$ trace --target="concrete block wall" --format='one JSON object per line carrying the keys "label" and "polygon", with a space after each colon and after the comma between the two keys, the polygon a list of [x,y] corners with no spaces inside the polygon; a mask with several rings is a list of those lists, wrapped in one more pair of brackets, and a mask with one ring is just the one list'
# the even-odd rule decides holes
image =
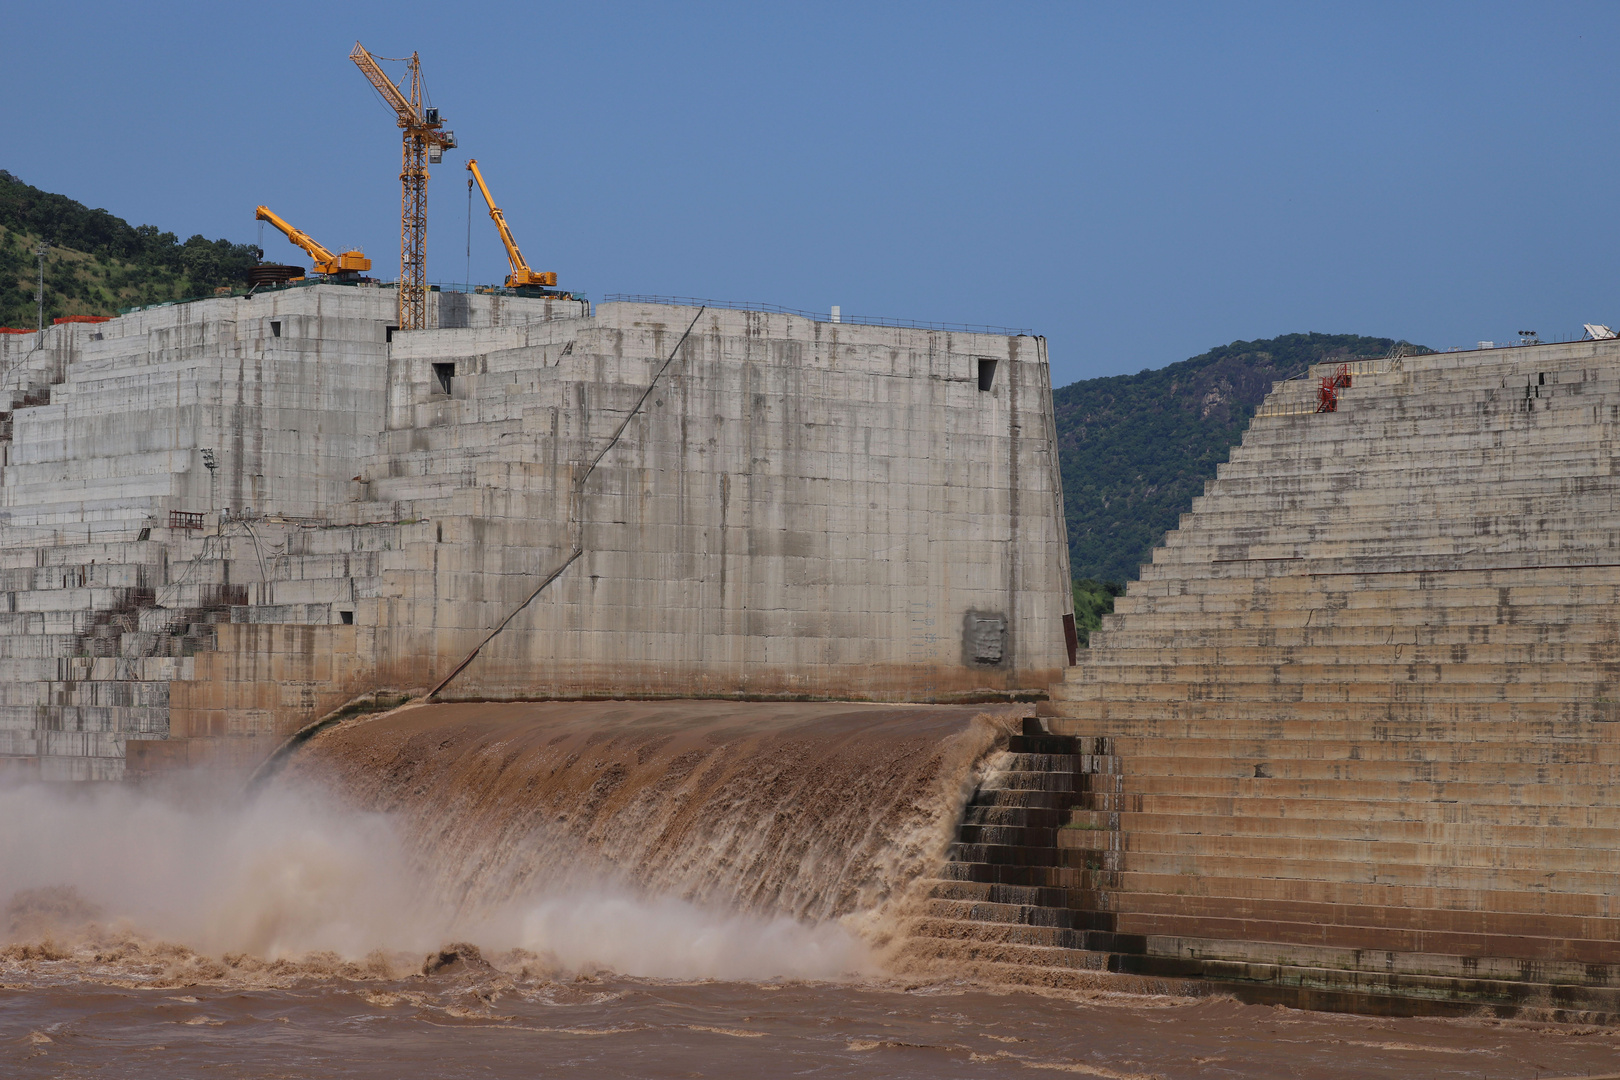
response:
{"label": "concrete block wall", "polygon": [[[509,615],[512,621],[446,689],[443,696],[507,698],[648,695],[760,695],[930,700],[1039,692],[1063,671],[1067,570],[1043,340],[825,323],[784,315],[637,304],[606,304],[592,316],[582,302],[473,295],[440,302],[438,329],[392,332],[389,291],[316,286],[147,311],[92,327],[57,327],[46,351],[0,355],[32,395],[16,408],[0,482],[0,532],[39,550],[95,541],[149,543],[148,603],[136,619],[161,624],[183,603],[203,630],[181,632],[153,740],[135,742],[142,770],[214,754],[241,760],[359,692],[433,686]],[[95,751],[97,775],[115,775],[132,730],[109,733]],[[204,530],[167,529],[171,510],[204,514]],[[146,646],[127,634],[97,648],[130,656]],[[582,553],[544,594],[518,608],[578,548]],[[53,645],[69,660],[86,647],[76,636]],[[980,362],[997,366],[990,387],[979,390]],[[219,472],[204,469],[202,449],[213,449]]]}
{"label": "concrete block wall", "polygon": [[[384,290],[318,286],[149,309],[99,324],[53,326],[40,348],[32,336],[0,340],[0,372],[9,409],[0,410],[0,534],[7,548],[5,605],[15,615],[0,630],[0,768],[53,779],[115,779],[123,775],[130,742],[156,760],[190,761],[198,752],[154,749],[173,733],[261,738],[340,695],[354,682],[347,668],[318,665],[264,703],[261,687],[223,686],[199,697],[196,686],[215,687],[220,624],[338,621],[331,599],[356,591],[348,577],[308,585],[318,600],[302,604],[297,580],[288,580],[278,602],[270,579],[277,572],[308,576],[296,560],[276,559],[300,523],[325,526],[350,519],[357,470],[374,451],[384,406],[393,293]],[[430,314],[460,326],[487,326],[586,310],[581,302],[477,296],[430,306]],[[172,510],[203,515],[205,529],[169,529]],[[213,451],[217,473],[204,468],[203,449]],[[237,649],[245,647],[227,630],[226,648]],[[287,667],[278,661],[244,671]],[[237,749],[210,753],[248,758]],[[222,720],[221,699],[235,711]]]}
{"label": "concrete block wall", "polygon": [[[1212,977],[1264,992],[1394,1011],[1490,1006],[1602,1018],[1620,1014],[1620,580],[1620,512],[1615,447],[1620,421],[1620,342],[1588,342],[1425,356],[1363,367],[1333,413],[1308,413],[1322,369],[1277,387],[1245,436],[1054,693],[1048,727],[1107,756],[1112,783],[1088,794],[1057,835],[1067,853],[1047,867],[1019,867],[994,844],[977,854],[1001,868],[1002,901],[1069,907],[1136,946],[1107,961],[1112,970]],[[1064,954],[1032,930],[1026,964]]]}
{"label": "concrete block wall", "polygon": [[[393,572],[389,594],[419,602],[415,616],[384,620],[392,628],[424,626],[470,647],[580,543],[582,558],[478,657],[448,693],[495,697],[530,695],[537,679],[560,695],[603,693],[851,695],[903,700],[1038,690],[1062,672],[1066,574],[1045,362],[1040,340],[818,323],[791,315],[609,303],[587,321],[557,320],[513,331],[427,334],[393,350],[389,425],[379,457],[394,473],[367,479],[374,500],[444,526],[436,570],[424,550],[413,569]],[[963,662],[963,622],[969,610],[1006,623],[1000,662]],[[574,496],[574,484],[607,446],[690,325],[691,331],[632,421]],[[443,393],[431,365],[455,363],[451,392]],[[981,360],[999,364],[991,389],[978,389]]]}

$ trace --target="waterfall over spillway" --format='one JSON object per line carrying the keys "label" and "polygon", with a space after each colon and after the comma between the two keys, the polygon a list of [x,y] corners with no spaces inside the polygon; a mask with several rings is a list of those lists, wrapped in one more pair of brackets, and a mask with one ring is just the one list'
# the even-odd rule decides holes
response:
{"label": "waterfall over spillway", "polygon": [[587,887],[605,881],[653,895],[814,922],[879,911],[895,902],[942,856],[973,783],[973,766],[990,750],[1016,709],[945,706],[680,701],[430,705],[349,723],[315,737],[275,782],[317,781],[360,809],[386,812],[395,819],[448,898],[468,915],[523,894]]}

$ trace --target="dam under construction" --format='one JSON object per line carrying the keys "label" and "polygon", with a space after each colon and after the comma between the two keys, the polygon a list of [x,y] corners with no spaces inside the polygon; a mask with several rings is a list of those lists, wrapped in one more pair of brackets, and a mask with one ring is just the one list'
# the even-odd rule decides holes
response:
{"label": "dam under construction", "polygon": [[834,698],[903,701],[1011,700],[1042,695],[1067,664],[1070,597],[1044,340],[1028,335],[816,321],[801,315],[624,300],[590,308],[578,299],[431,292],[429,329],[398,331],[391,288],[317,284],[171,306],[0,342],[12,396],[0,456],[0,535],[5,545],[0,764],[48,779],[119,779],[207,761],[250,770],[292,733],[352,701],[431,693],[435,700],[624,697]]}
{"label": "dam under construction", "polygon": [[[1375,1014],[1610,1025],[1620,1013],[1620,816],[1612,802],[1620,687],[1614,443],[1620,420],[1620,340],[1555,344],[1325,364],[1274,388],[1239,445],[1083,650],[1076,646],[1045,340],[990,328],[876,325],[698,303],[429,293],[427,329],[399,331],[389,289],[309,283],[56,327],[41,342],[0,339],[10,398],[0,450],[0,763],[13,781],[0,879],[15,941],[50,931],[56,952],[4,954],[34,979],[52,965],[156,986],[279,987],[306,954],[336,957],[319,977],[398,982],[408,975],[387,953],[438,950],[419,976],[473,978],[484,1005],[600,969],[657,977],[962,979],[1219,1012],[1261,1003]],[[196,952],[166,954],[109,928],[120,917]],[[1052,1062],[974,1043],[985,1062],[1055,1068]],[[1144,1048],[1112,1060],[1103,1075],[1148,1075]],[[169,789],[204,819],[151,808]],[[619,911],[611,932],[579,912]]]}

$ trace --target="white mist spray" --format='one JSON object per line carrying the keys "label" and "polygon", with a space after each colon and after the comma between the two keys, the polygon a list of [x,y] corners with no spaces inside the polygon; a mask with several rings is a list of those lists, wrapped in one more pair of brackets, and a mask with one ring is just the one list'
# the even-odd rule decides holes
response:
{"label": "white mist spray", "polygon": [[131,789],[29,787],[0,789],[0,899],[9,909],[0,934],[13,939],[41,934],[39,905],[26,899],[43,895],[74,898],[47,932],[71,938],[90,911],[103,923],[124,923],[140,935],[178,943],[211,955],[241,952],[274,961],[323,951],[354,959],[372,952],[423,954],[454,938],[471,938],[489,955],[517,947],[541,955],[549,968],[574,972],[607,968],[629,975],[676,978],[834,978],[870,968],[864,944],[837,924],[810,926],[793,920],[736,914],[602,884],[548,895],[543,882],[493,909],[456,919],[451,905],[412,861],[388,817],[338,807],[315,791],[282,788],[198,811]]}

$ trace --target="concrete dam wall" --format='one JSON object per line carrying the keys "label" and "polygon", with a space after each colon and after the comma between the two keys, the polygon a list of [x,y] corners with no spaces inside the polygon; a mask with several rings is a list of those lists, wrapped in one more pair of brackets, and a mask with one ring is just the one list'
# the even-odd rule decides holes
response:
{"label": "concrete dam wall", "polygon": [[394,332],[391,290],[317,285],[140,311],[102,324],[52,327],[40,349],[31,336],[0,340],[7,397],[0,446],[0,758],[10,769],[61,780],[121,777],[201,760],[254,763],[291,732],[361,694],[430,689],[482,647],[439,695],[445,699],[709,696],[953,701],[1040,694],[1066,667],[1067,562],[1043,339],[830,323],[783,314],[626,303],[436,293],[429,331]]}
{"label": "concrete dam wall", "polygon": [[1041,730],[1014,746],[997,789],[976,796],[935,892],[925,951],[1020,972],[1095,969],[1217,980],[1247,998],[1378,1011],[1494,1009],[1597,1020],[1620,1015],[1620,546],[1615,447],[1620,424],[1620,341],[1440,354],[1353,364],[1336,412],[1315,413],[1319,378],[1337,373],[1331,365],[1276,387],[1243,439],[1055,692]]}

